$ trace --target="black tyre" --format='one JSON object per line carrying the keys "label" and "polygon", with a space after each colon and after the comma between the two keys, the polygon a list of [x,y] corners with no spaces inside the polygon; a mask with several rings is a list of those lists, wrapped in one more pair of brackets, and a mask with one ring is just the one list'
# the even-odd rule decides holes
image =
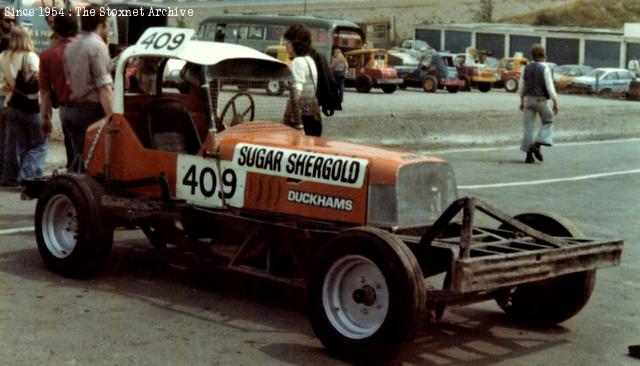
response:
{"label": "black tyre", "polygon": [[385,85],[381,86],[381,90],[382,89],[384,93],[389,94],[393,93],[396,91],[397,87],[395,84],[391,84],[389,85]]}
{"label": "black tyre", "polygon": [[514,93],[518,90],[518,80],[514,78],[508,78],[504,83],[504,87],[507,92]]}
{"label": "black tyre", "polygon": [[459,87],[457,86],[446,86],[447,91],[450,93],[457,93],[459,91]]}
{"label": "black tyre", "polygon": [[405,90],[408,86],[406,82],[403,82],[403,83],[399,85],[399,87],[401,90]]}
{"label": "black tyre", "polygon": [[310,275],[309,284],[308,310],[310,321],[316,335],[332,355],[345,360],[360,363],[378,362],[394,357],[413,339],[422,326],[426,303],[426,290],[423,283],[424,277],[415,257],[405,244],[389,233],[375,228],[361,227],[342,232],[324,247],[317,256]]}
{"label": "black tyre", "polygon": [[96,273],[101,268],[108,258],[111,250],[113,239],[113,227],[108,213],[101,204],[103,189],[92,177],[81,174],[67,174],[52,178],[46,185],[37,202],[35,218],[36,239],[41,257],[50,270],[59,274],[72,277],[82,277]]}
{"label": "black tyre", "polygon": [[435,77],[431,76],[426,76],[422,81],[421,85],[422,85],[423,90],[426,92],[432,93],[436,91],[438,87],[438,82]]}
{"label": "black tyre", "polygon": [[[499,296],[507,296],[506,302],[504,297],[498,302],[509,318],[517,322],[535,325],[552,325],[560,323],[570,318],[579,312],[588,302],[594,287],[596,275],[595,269],[589,271],[579,272],[519,286],[507,293],[503,293]],[[532,227],[543,232],[554,236],[571,237],[582,237],[581,231],[566,219],[556,215],[533,213],[526,213],[514,217]]]}
{"label": "black tyre", "polygon": [[357,80],[356,85],[356,89],[358,92],[365,93],[369,93],[372,87],[372,81],[368,76],[364,75],[365,76],[360,76]]}
{"label": "black tyre", "polygon": [[480,92],[489,92],[491,89],[491,83],[485,82],[480,82],[482,83],[477,83],[477,87]]}

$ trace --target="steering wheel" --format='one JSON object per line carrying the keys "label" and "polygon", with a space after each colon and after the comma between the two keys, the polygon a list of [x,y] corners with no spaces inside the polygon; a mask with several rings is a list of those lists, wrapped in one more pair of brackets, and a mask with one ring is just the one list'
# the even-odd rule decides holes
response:
{"label": "steering wheel", "polygon": [[[221,114],[220,119],[225,126],[232,127],[243,122],[248,121],[253,121],[255,114],[255,104],[253,98],[249,94],[244,92],[240,92],[233,96],[226,104]],[[238,110],[238,106],[236,102],[243,97],[248,98],[249,105],[243,112],[239,113]],[[230,108],[232,113],[231,120],[229,123],[225,123],[225,117]],[[248,119],[245,118],[248,116]]]}

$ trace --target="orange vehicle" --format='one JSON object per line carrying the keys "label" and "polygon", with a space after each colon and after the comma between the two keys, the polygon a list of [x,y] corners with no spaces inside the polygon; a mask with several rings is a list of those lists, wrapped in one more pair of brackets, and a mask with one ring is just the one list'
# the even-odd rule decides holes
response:
{"label": "orange vehicle", "polygon": [[[584,238],[571,223],[554,215],[526,214],[511,217],[474,198],[459,198],[452,166],[439,158],[304,135],[295,95],[290,91],[278,96],[223,86],[227,79],[261,82],[276,79],[291,87],[292,75],[287,65],[261,52],[238,45],[190,40],[193,30],[175,28],[149,28],[134,47],[124,50],[116,68],[113,115],[92,125],[87,132],[82,170],[25,182],[24,195],[38,199],[35,214],[36,238],[41,257],[50,270],[66,276],[86,276],[94,273],[107,263],[114,240],[114,230],[141,228],[153,246],[170,254],[185,250],[220,268],[307,290],[308,314],[314,332],[330,353],[349,362],[370,363],[391,359],[416,337],[429,313],[441,316],[446,305],[469,303],[493,298],[514,319],[539,324],[555,324],[570,318],[586,304],[592,291],[596,268],[619,264],[623,241]],[[158,88],[156,95],[123,93],[124,66],[131,57],[158,57],[164,60],[177,59],[186,62],[180,74],[190,86],[184,95],[175,89]],[[483,212],[500,223],[497,227],[479,227],[472,219]]]}
{"label": "orange vehicle", "polygon": [[485,63],[486,53],[475,49],[476,48],[468,47],[465,53],[458,54],[454,61],[459,71],[459,76],[465,83],[465,90],[469,91],[472,87],[476,87],[479,91],[484,92],[490,91],[492,86],[497,80],[497,72],[496,68],[490,66]]}
{"label": "orange vehicle", "polygon": [[505,57],[499,61],[497,69],[497,80],[494,84],[495,87],[504,87],[507,92],[515,93],[518,89],[520,76],[522,71],[528,62],[528,59],[523,57]]}
{"label": "orange vehicle", "polygon": [[403,81],[402,78],[399,78],[397,72],[394,68],[389,68],[387,50],[374,48],[370,49],[365,48],[344,53],[348,63],[348,68],[344,86],[351,87],[355,87],[358,92],[368,93],[373,88],[381,88],[384,93],[393,93]]}

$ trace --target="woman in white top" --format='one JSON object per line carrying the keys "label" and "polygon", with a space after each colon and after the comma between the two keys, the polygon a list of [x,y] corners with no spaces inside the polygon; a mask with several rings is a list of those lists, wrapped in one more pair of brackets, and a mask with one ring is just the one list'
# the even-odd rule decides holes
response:
{"label": "woman in white top", "polygon": [[[0,63],[7,87],[6,100],[6,117],[9,127],[6,149],[16,149],[19,167],[16,178],[18,182],[23,179],[42,176],[47,150],[47,137],[43,132],[40,124],[37,87],[35,93],[19,91],[16,87],[16,79],[20,70],[23,70],[26,81],[33,80],[37,84],[39,68],[39,58],[35,52],[31,38],[25,27],[15,26],[11,33],[8,49],[1,54]],[[32,101],[32,105],[28,108],[24,108],[11,102],[13,97],[17,93]],[[14,172],[7,172],[6,166],[3,173],[3,179],[11,180]]]}
{"label": "woman in white top", "polygon": [[[315,51],[311,46],[311,34],[307,27],[301,24],[295,24],[290,26],[284,34],[287,50],[293,58],[290,66],[294,79],[294,90],[298,101],[303,97],[316,97],[318,78],[318,74],[314,58]],[[304,130],[306,135],[315,136],[320,136],[322,132],[322,127],[319,107],[312,115],[302,115],[302,119]]]}

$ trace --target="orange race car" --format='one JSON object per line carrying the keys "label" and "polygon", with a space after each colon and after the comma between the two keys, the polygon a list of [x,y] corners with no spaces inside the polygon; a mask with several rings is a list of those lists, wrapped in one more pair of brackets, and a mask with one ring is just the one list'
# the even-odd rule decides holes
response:
{"label": "orange race car", "polygon": [[[623,241],[584,238],[571,223],[554,215],[526,214],[511,217],[472,197],[458,198],[454,174],[449,164],[441,159],[303,135],[295,95],[288,89],[281,95],[270,95],[255,87],[242,91],[224,81],[230,79],[263,85],[266,80],[277,80],[291,88],[291,74],[286,64],[257,51],[234,44],[192,41],[192,30],[172,28],[149,28],[136,44],[123,52],[117,65],[114,98],[114,114],[109,120],[98,121],[88,129],[82,172],[56,174],[47,178],[25,182],[25,195],[38,199],[35,220],[38,249],[48,268],[64,276],[85,276],[96,272],[108,260],[116,229],[141,228],[153,246],[169,251],[188,250],[212,258],[211,265],[306,289],[308,293],[308,315],[316,335],[334,356],[361,363],[391,358],[412,341],[429,315],[442,316],[445,306],[495,299],[508,315],[523,322],[552,325],[572,317],[586,304],[592,292],[596,268],[619,264]],[[186,62],[179,75],[191,86],[182,90],[163,88],[159,79],[155,95],[124,94],[124,66],[131,57],[154,57],[160,60],[158,79],[169,58]],[[474,224],[474,215],[485,214],[501,223],[496,227],[480,227]]]}

